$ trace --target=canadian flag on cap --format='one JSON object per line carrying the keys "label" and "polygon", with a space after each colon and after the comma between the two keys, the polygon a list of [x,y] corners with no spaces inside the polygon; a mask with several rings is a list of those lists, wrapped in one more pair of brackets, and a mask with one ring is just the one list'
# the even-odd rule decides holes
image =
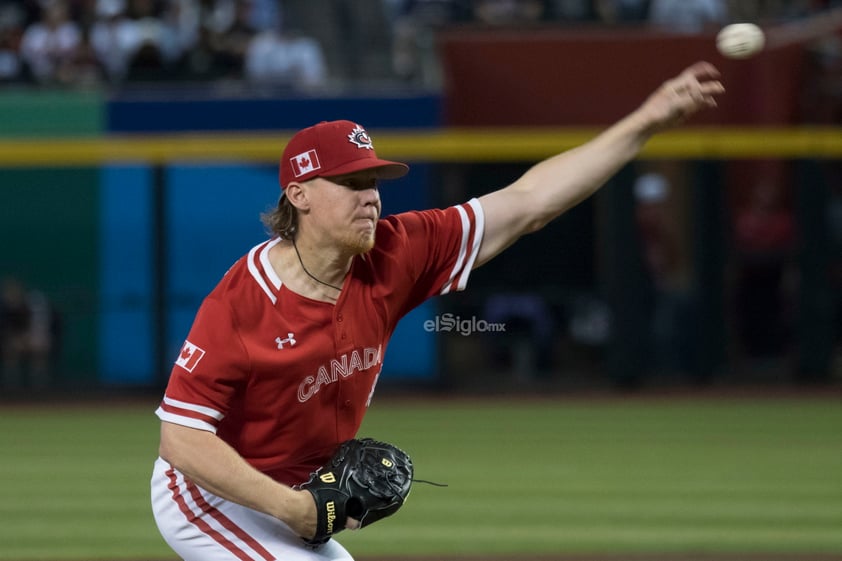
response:
{"label": "canadian flag on cap", "polygon": [[321,168],[321,167],[316,150],[312,149],[297,155],[290,159],[291,166],[295,177],[301,177],[301,176]]}

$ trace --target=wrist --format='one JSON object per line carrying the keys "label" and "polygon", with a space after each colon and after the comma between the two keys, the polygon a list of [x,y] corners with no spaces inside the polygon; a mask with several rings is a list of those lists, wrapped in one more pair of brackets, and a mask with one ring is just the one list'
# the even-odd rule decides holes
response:
{"label": "wrist", "polygon": [[657,118],[648,111],[646,106],[644,105],[631,113],[621,122],[625,127],[629,135],[639,141],[642,146],[649,138],[658,132],[660,123]]}
{"label": "wrist", "polygon": [[299,535],[306,538],[310,537],[315,533],[316,523],[316,504],[310,492],[306,490],[299,490],[284,486],[285,491],[283,497],[275,502],[273,512],[270,513]]}

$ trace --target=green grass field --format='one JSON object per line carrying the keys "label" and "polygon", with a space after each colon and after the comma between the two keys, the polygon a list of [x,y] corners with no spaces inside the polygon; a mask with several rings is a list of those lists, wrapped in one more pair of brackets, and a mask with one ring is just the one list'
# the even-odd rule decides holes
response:
{"label": "green grass field", "polygon": [[[444,489],[417,483],[407,505],[399,514],[360,532],[342,534],[339,539],[360,559],[373,555],[548,554],[577,553],[749,552],[842,553],[842,404],[836,399],[769,399],[573,399],[518,401],[410,401],[384,397],[376,400],[360,434],[393,441],[414,455],[417,477],[450,484]],[[157,533],[148,505],[148,480],[157,445],[156,403],[102,404],[97,406],[50,408],[0,407],[0,560],[24,560],[175,559]]]}

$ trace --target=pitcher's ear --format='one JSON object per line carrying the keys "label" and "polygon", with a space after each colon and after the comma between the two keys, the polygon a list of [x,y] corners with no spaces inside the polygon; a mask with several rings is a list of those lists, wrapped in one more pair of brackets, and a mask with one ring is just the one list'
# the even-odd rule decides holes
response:
{"label": "pitcher's ear", "polygon": [[285,190],[285,196],[293,206],[300,210],[308,210],[310,202],[308,196],[307,184],[293,181],[288,184]]}

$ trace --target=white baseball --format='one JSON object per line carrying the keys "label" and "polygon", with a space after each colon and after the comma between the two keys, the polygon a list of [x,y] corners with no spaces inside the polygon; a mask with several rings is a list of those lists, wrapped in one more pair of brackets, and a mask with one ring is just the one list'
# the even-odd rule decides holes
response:
{"label": "white baseball", "polygon": [[761,28],[754,24],[750,23],[736,23],[724,27],[718,34],[716,38],[716,44],[717,48],[722,55],[728,58],[737,59],[742,59],[750,57],[762,50],[765,44],[765,36]]}

